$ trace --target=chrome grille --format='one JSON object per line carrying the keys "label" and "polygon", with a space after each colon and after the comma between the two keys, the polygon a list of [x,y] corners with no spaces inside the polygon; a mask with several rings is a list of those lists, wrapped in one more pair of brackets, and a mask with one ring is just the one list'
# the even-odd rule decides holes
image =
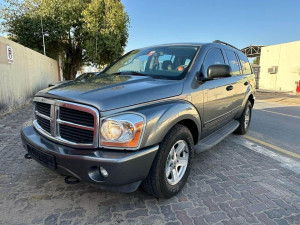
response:
{"label": "chrome grille", "polygon": [[51,109],[51,105],[49,104],[43,103],[41,102],[37,102],[36,105],[36,110],[40,113],[49,117],[50,117]]}
{"label": "chrome grille", "polygon": [[50,132],[50,120],[44,118],[37,115],[36,114],[36,118],[38,123],[42,128],[43,129],[50,134],[51,130]]}
{"label": "chrome grille", "polygon": [[34,97],[34,125],[37,130],[42,134],[51,139],[65,144],[72,145],[78,147],[98,147],[99,119],[99,115],[97,109],[92,107],[74,103],[57,100],[48,99],[40,97]]}
{"label": "chrome grille", "polygon": [[92,143],[93,139],[93,131],[80,129],[80,128],[73,127],[61,124],[60,127],[60,136],[65,139],[75,142],[80,143]]}
{"label": "chrome grille", "polygon": [[94,125],[94,118],[92,114],[86,112],[75,110],[69,108],[61,107],[60,110],[59,117],[61,120],[79,124],[84,126],[88,126],[93,127]]}

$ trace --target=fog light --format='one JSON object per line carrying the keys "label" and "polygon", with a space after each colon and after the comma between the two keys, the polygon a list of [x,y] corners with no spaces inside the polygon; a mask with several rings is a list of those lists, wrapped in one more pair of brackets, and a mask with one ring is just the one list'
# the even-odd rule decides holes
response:
{"label": "fog light", "polygon": [[102,167],[100,167],[100,172],[103,177],[106,178],[108,177],[108,172]]}

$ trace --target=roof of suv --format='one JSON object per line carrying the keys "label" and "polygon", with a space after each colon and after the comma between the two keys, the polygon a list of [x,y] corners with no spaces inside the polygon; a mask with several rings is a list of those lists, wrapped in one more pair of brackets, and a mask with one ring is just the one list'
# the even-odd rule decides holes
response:
{"label": "roof of suv", "polygon": [[153,47],[166,46],[183,45],[190,46],[194,46],[211,45],[220,46],[234,49],[240,51],[242,51],[234,46],[222,41],[217,40],[213,42],[204,43],[198,42],[188,42],[174,43],[162,44],[156,45],[145,47],[146,48]]}

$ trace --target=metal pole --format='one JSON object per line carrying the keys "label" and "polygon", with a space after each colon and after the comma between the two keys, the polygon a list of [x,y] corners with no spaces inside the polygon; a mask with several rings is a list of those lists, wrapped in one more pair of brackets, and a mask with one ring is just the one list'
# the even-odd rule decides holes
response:
{"label": "metal pole", "polygon": [[[96,36],[96,54],[95,53],[96,61],[97,61],[97,36]],[[96,34],[97,35],[97,34]]]}
{"label": "metal pole", "polygon": [[42,31],[43,45],[44,55],[46,55],[45,42],[43,28],[43,21],[41,16],[41,25]]}

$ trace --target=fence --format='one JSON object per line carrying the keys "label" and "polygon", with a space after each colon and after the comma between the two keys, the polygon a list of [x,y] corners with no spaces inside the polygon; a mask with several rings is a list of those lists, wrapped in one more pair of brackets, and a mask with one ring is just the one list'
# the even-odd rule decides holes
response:
{"label": "fence", "polygon": [[60,80],[60,69],[58,65],[58,62],[35,51],[2,37],[0,37],[0,114],[3,114],[13,109],[21,106],[30,100],[38,91],[47,87],[49,83],[54,83]]}

